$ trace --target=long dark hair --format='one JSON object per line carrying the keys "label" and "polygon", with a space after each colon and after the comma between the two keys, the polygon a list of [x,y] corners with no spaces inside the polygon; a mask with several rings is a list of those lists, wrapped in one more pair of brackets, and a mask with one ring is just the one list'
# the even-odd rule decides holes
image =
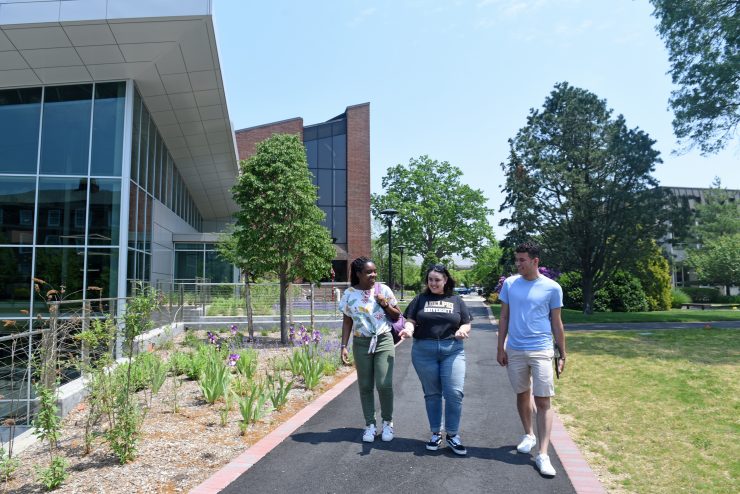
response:
{"label": "long dark hair", "polygon": [[359,284],[359,278],[358,274],[363,270],[366,264],[371,263],[375,264],[371,259],[363,256],[361,256],[353,260],[350,266],[350,277],[351,285],[355,286]]}
{"label": "long dark hair", "polygon": [[428,268],[424,277],[425,285],[423,291],[426,293],[431,293],[428,286],[428,277],[431,272],[437,272],[442,274],[447,277],[447,280],[444,287],[444,292],[443,292],[445,296],[450,296],[454,294],[455,281],[445,266],[441,264],[433,264]]}

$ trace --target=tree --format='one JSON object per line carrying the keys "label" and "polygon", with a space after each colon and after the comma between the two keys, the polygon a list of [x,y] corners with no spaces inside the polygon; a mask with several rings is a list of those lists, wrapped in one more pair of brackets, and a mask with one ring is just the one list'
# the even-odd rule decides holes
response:
{"label": "tree", "polygon": [[487,218],[493,211],[486,206],[486,199],[482,191],[461,183],[462,170],[445,161],[441,163],[426,156],[410,159],[408,166],[400,164],[389,168],[382,180],[382,186],[387,192],[383,195],[373,194],[371,207],[374,217],[381,218],[380,211],[387,208],[398,209],[395,225],[394,241],[404,245],[409,256],[419,255],[423,258],[422,269],[434,262],[438,262],[455,254],[465,257],[473,256],[493,233]]}
{"label": "tree", "polygon": [[695,270],[700,280],[708,284],[722,285],[726,286],[726,295],[730,295],[730,287],[740,285],[740,233],[735,233],[731,235],[725,235],[709,240],[699,249],[690,250],[687,256],[686,263]]}
{"label": "tree", "polygon": [[236,214],[236,224],[232,234],[243,265],[254,276],[260,277],[270,273],[276,273],[280,284],[280,316],[281,342],[286,343],[288,338],[286,315],[287,295],[290,283],[297,278],[317,280],[328,276],[335,253],[329,231],[320,224],[325,215],[316,204],[316,187],[312,184],[307,164],[304,146],[296,135],[276,134],[258,144],[254,156],[240,163],[240,175],[232,191],[234,199],[241,209]]}
{"label": "tree", "polygon": [[643,240],[645,245],[644,250],[645,254],[637,260],[632,273],[639,281],[645,293],[649,311],[661,311],[670,309],[672,300],[671,293],[672,282],[671,277],[670,266],[660,247],[654,239]]}
{"label": "tree", "polygon": [[503,273],[503,269],[500,262],[503,254],[503,249],[494,241],[481,249],[475,259],[475,262],[471,270],[471,277],[475,285],[482,287],[486,295],[493,292],[499,280]]}
{"label": "tree", "polygon": [[669,102],[674,111],[674,132],[680,141],[690,140],[689,148],[698,145],[704,155],[717,152],[736,136],[740,119],[740,29],[740,2],[736,0],[650,0],[655,8],[653,14],[659,21],[657,29],[668,49],[672,80],[678,88],[672,92]]}
{"label": "tree", "polygon": [[622,115],[612,118],[605,101],[586,90],[572,87],[565,82],[557,84],[540,110],[531,109],[526,124],[511,141],[509,161],[501,165],[506,175],[505,198],[500,210],[511,209],[511,218],[502,220],[500,224],[512,227],[512,235],[523,237],[537,237],[544,247],[548,266],[565,271],[578,270],[582,276],[585,313],[591,313],[594,294],[618,268],[631,265],[642,254],[639,240],[643,238],[659,238],[664,231],[663,218],[666,192],[658,188],[656,179],[652,175],[655,164],[660,162],[659,152],[653,149],[654,142],[643,130],[627,128]]}
{"label": "tree", "polygon": [[699,243],[717,238],[721,236],[740,233],[740,202],[736,201],[727,189],[721,187],[721,180],[717,177],[713,182],[712,187],[705,193],[703,202],[696,205],[695,225],[691,230],[695,241]]}

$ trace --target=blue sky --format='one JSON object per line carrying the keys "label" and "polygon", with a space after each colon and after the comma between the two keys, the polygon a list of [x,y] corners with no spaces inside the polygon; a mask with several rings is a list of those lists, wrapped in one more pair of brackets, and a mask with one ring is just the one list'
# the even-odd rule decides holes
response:
{"label": "blue sky", "polygon": [[656,21],[648,0],[454,0],[440,1],[406,0],[359,1],[355,0],[292,0],[258,1],[216,0],[214,7],[217,36],[229,110],[235,129],[301,116],[306,124],[319,123],[343,112],[348,105],[370,102],[372,191],[382,193],[381,179],[388,167],[424,154],[460,167],[464,174],[463,181],[483,191],[496,211],[492,220],[499,240],[505,231],[498,227],[503,175],[500,165],[508,157],[508,141],[525,123],[530,107],[540,108],[556,82],[563,81],[596,93],[617,114],[623,114],[630,128],[639,127],[656,140],[664,163],[657,165],[655,173],[662,185],[707,187],[717,175],[727,187],[740,189],[740,146],[737,141],[721,153],[705,158],[695,151],[678,156],[671,153],[677,148],[667,103],[672,86],[668,70],[668,55],[654,28]]}

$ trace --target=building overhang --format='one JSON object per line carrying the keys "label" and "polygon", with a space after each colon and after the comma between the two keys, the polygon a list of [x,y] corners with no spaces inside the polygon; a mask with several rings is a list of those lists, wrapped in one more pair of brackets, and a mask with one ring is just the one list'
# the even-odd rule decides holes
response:
{"label": "building overhang", "polygon": [[14,1],[2,0],[0,4],[0,84],[1,88],[133,79],[174,160],[194,200],[204,219],[224,218],[233,214],[237,209],[230,192],[238,173],[236,146],[227,107],[213,23],[211,0],[184,0],[175,2],[159,0]]}

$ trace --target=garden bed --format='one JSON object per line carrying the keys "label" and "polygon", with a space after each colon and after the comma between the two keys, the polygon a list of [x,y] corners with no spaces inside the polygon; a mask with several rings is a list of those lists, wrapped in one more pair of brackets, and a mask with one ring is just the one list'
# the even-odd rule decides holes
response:
{"label": "garden bed", "polygon": [[[311,390],[307,389],[303,377],[293,376],[286,363],[296,349],[291,345],[282,347],[271,336],[250,346],[258,353],[257,368],[254,379],[259,382],[266,373],[278,373],[294,383],[281,410],[272,409],[268,400],[263,417],[245,427],[238,403],[234,403],[230,411],[225,414],[225,402],[222,397],[211,404],[207,403],[198,381],[192,380],[183,375],[169,375],[157,394],[152,395],[145,389],[135,395],[140,402],[149,401],[135,460],[122,465],[107,443],[100,436],[94,440],[91,451],[85,455],[85,425],[89,411],[89,401],[82,402],[64,419],[57,453],[68,460],[68,477],[55,492],[68,493],[167,493],[186,492],[198,485],[246,449],[293,415],[351,371],[353,367],[327,365],[328,370],[335,369],[333,374],[322,377],[318,385]],[[43,486],[38,482],[35,467],[47,467],[49,463],[49,446],[38,441],[16,456],[21,462],[12,479],[5,484],[5,491],[19,493],[45,492]],[[155,352],[166,361],[175,351],[202,340],[207,341],[206,330],[177,336],[173,345],[167,345]],[[324,330],[321,343],[309,343],[327,359],[338,358],[337,332]],[[228,329],[223,329],[221,342],[225,342],[229,334]]]}

